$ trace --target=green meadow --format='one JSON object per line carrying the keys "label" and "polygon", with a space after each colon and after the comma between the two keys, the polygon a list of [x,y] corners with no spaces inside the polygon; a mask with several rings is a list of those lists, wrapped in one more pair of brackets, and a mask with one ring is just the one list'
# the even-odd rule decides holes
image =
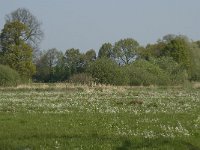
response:
{"label": "green meadow", "polygon": [[0,149],[5,150],[15,149],[19,150],[50,149],[105,149],[123,150],[134,149],[149,150],[153,149],[172,150],[200,150],[200,90],[199,86],[187,88],[183,87],[154,87],[102,86],[100,85],[90,86],[63,84],[30,84],[32,85],[20,86],[13,88],[0,88]]}

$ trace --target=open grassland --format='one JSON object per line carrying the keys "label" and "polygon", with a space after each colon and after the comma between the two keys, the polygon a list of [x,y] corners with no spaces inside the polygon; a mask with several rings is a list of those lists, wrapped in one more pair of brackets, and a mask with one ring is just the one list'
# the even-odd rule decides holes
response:
{"label": "open grassland", "polygon": [[92,149],[118,149],[161,149],[200,150],[200,88],[196,84],[194,88],[170,87],[122,87],[100,86],[89,87],[87,86],[76,86],[65,84],[35,84],[27,86],[20,86],[16,88],[0,88],[0,149]]}

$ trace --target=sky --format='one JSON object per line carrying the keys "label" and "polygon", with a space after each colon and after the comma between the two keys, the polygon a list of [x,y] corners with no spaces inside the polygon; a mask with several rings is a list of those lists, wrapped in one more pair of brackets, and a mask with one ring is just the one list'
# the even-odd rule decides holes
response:
{"label": "sky", "polygon": [[186,35],[193,40],[200,40],[200,0],[0,0],[0,30],[2,30],[5,23],[5,15],[19,8],[26,8],[43,23],[41,27],[45,34],[44,38],[41,42],[40,47],[41,50],[47,50],[52,48],[56,48],[59,50],[65,51],[70,48],[78,48],[82,53],[90,49],[94,49],[98,51],[102,44],[108,42],[113,44],[120,39],[129,38],[133,38],[139,42],[143,46],[149,43],[154,43],[165,35],[170,34],[178,34]]}

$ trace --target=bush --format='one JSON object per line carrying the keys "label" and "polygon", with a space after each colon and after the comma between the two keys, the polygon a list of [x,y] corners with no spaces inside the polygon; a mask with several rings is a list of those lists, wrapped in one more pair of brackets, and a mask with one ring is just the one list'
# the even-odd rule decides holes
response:
{"label": "bush", "polygon": [[15,86],[19,84],[20,82],[20,77],[18,73],[16,73],[18,72],[14,70],[7,66],[1,65],[0,66],[0,86]]}
{"label": "bush", "polygon": [[160,67],[161,69],[165,71],[165,73],[169,76],[170,80],[170,84],[174,85],[176,84],[180,84],[184,83],[187,79],[188,77],[186,69],[184,69],[184,67],[180,64],[179,64],[170,57],[160,57],[162,58],[152,59],[150,61],[151,63]]}
{"label": "bush", "polygon": [[142,85],[146,86],[151,85],[173,85],[180,84],[184,83],[187,79],[187,73],[185,69],[179,64],[169,57],[162,57],[164,58],[151,59],[150,61],[142,60],[137,60],[134,62],[130,64],[122,66],[120,66],[115,62],[110,59],[102,58],[97,60],[89,65],[88,70],[88,71],[91,75],[95,81],[95,82],[103,84],[120,85]]}
{"label": "bush", "polygon": [[106,58],[101,58],[90,64],[89,65],[87,69],[88,73],[94,78],[95,82],[103,84],[119,85],[123,85],[126,84],[127,79],[125,74],[124,73],[122,69],[117,63],[110,59]]}
{"label": "bush", "polygon": [[192,48],[191,49],[192,60],[191,75],[191,80],[196,81],[200,81],[200,45],[198,46],[194,44]]}
{"label": "bush", "polygon": [[165,85],[169,84],[170,79],[166,73],[160,68],[158,66],[151,63],[147,61],[143,60],[137,60],[131,64],[126,66],[126,71],[129,77],[129,84],[132,85],[146,85],[144,86],[151,85]]}

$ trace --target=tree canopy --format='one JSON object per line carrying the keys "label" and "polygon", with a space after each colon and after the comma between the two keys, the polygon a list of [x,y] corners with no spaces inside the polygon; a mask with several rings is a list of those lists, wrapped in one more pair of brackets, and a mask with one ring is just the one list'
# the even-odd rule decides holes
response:
{"label": "tree canopy", "polygon": [[113,56],[113,48],[111,43],[104,43],[99,50],[98,54],[98,58],[104,58],[102,57],[108,58],[112,58]]}
{"label": "tree canopy", "polygon": [[132,61],[134,60],[137,55],[137,51],[139,47],[139,43],[136,40],[129,38],[125,39],[123,39],[118,41],[118,42],[115,43],[113,51],[114,55],[114,56],[118,61],[119,59],[119,63],[128,64]]}
{"label": "tree canopy", "polygon": [[14,11],[7,15],[6,16],[6,23],[9,23],[17,21],[25,25],[28,29],[27,35],[25,39],[24,37],[24,41],[26,41],[31,47],[35,49],[38,48],[38,45],[42,39],[44,34],[41,28],[41,22],[39,22],[35,16],[27,9],[23,8],[18,8],[18,9]]}
{"label": "tree canopy", "polygon": [[44,35],[41,29],[41,23],[28,9],[20,8],[6,15],[6,21],[0,35],[0,64],[8,66],[18,72],[20,76],[29,79],[33,78],[37,81],[44,82],[58,82],[68,80],[74,81],[77,80],[83,83],[86,83],[79,80],[95,81],[104,84],[127,85],[133,85],[170,84],[180,84],[187,80],[200,81],[200,41],[194,41],[190,40],[186,36],[180,35],[169,34],[160,39],[156,42],[142,46],[133,38],[129,38],[121,39],[113,43],[103,43],[98,51],[91,49],[85,51],[74,48],[67,49],[66,51],[61,51],[55,48],[39,51],[39,53],[35,53],[39,48],[38,46]]}
{"label": "tree canopy", "polygon": [[1,63],[7,65],[8,65],[12,68],[18,71],[19,74],[27,78],[31,78],[31,77],[35,72],[35,67],[32,62],[32,54],[33,50],[32,49],[23,39],[27,37],[28,29],[25,24],[23,24],[18,21],[16,21],[12,22],[6,23],[4,27],[0,36],[1,45],[2,49],[0,54],[1,56]]}

